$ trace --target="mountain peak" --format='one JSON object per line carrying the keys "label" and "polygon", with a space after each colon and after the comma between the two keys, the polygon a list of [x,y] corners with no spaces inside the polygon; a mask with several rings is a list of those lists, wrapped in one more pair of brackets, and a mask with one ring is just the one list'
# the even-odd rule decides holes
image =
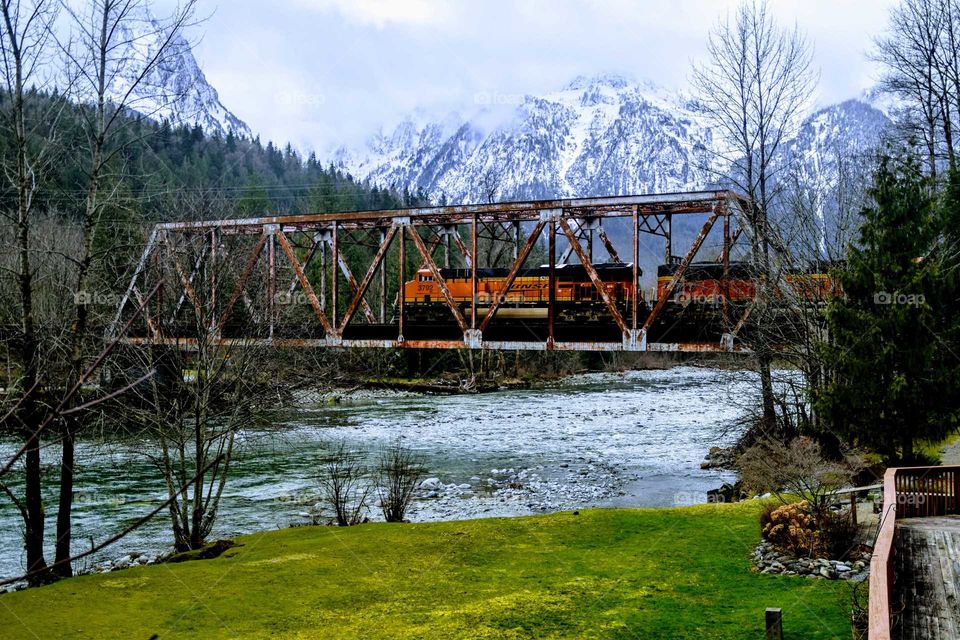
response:
{"label": "mountain peak", "polygon": [[[196,60],[189,42],[183,35],[178,34],[169,43],[170,51],[136,87],[128,99],[129,107],[157,120],[165,119],[174,125],[199,126],[207,133],[217,133],[224,136],[230,133],[250,138],[252,134],[248,126],[222,104],[217,91],[207,80]],[[137,79],[137,75],[156,55],[158,50],[168,38],[164,24],[152,15],[148,7],[144,4],[136,6],[136,12],[125,20],[115,36],[118,43],[123,43],[127,50],[117,57],[117,69],[109,92],[114,96],[125,96]]]}
{"label": "mountain peak", "polygon": [[[455,203],[485,202],[491,198],[513,200],[683,191],[715,187],[718,137],[694,101],[647,81],[629,80],[625,75],[612,73],[576,77],[561,90],[540,95],[524,96],[524,100],[475,114],[452,125],[438,118],[426,125],[417,117],[389,133],[381,133],[362,148],[339,148],[334,161],[351,175],[377,184],[425,192],[430,198]],[[788,151],[806,160],[828,148],[845,148],[848,142],[860,148],[877,140],[886,116],[864,102],[858,105],[836,105],[832,111],[812,114]]]}
{"label": "mountain peak", "polygon": [[564,90],[582,90],[589,89],[600,86],[604,86],[616,89],[623,89],[635,83],[633,79],[627,75],[615,73],[602,73],[604,74],[586,75],[577,75],[571,82],[567,84]]}

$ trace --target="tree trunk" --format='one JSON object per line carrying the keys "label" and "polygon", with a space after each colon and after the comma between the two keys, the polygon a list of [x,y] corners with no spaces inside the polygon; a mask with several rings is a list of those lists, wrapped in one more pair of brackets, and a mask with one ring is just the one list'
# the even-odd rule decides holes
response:
{"label": "tree trunk", "polygon": [[[32,439],[30,444],[25,453],[25,478],[26,482],[25,497],[25,506],[28,517],[25,526],[25,547],[27,559],[27,573],[33,574],[29,581],[33,585],[41,584],[47,580],[47,566],[44,553],[44,510],[42,498],[40,443],[35,431],[28,428],[25,432],[25,436]],[[28,420],[34,420],[36,414],[31,411],[28,415]]]}
{"label": "tree trunk", "polygon": [[902,448],[902,458],[904,463],[912,464],[914,460],[913,441],[912,435],[908,434],[904,434]]}
{"label": "tree trunk", "polygon": [[[78,423],[73,419],[66,419],[62,431],[62,447],[59,504],[57,518],[56,566],[54,570],[59,577],[71,577],[73,568],[69,562],[72,537],[72,514],[74,479],[75,439]],[[95,142],[83,229],[83,252],[78,271],[76,289],[77,293],[85,293],[89,285],[98,221],[98,198],[101,161],[102,136]],[[82,380],[84,359],[83,342],[88,330],[88,306],[78,301],[75,305],[75,319],[71,334],[71,373],[77,383]],[[103,108],[101,103],[99,115],[103,118]]]}
{"label": "tree trunk", "polygon": [[74,482],[75,441],[75,431],[72,418],[67,418],[62,429],[62,450],[60,472],[60,488],[57,518],[57,534],[55,552],[55,565],[52,571],[59,577],[72,577],[72,564],[67,561],[71,556],[72,528],[72,513]]}
{"label": "tree trunk", "polygon": [[[18,214],[17,224],[18,280],[21,308],[21,339],[20,356],[23,369],[22,388],[27,395],[21,409],[23,434],[28,444],[25,454],[25,507],[27,514],[25,525],[25,545],[28,573],[37,573],[30,580],[33,585],[47,580],[43,545],[44,539],[44,516],[40,451],[41,443],[38,431],[40,423],[40,404],[36,399],[39,365],[39,343],[36,332],[34,316],[30,234],[31,202],[33,191],[27,157],[27,135],[22,76],[22,60],[17,49],[15,60],[16,74],[13,114],[16,132],[16,155]],[[12,31],[9,16],[5,15],[7,29]]]}
{"label": "tree trunk", "polygon": [[764,347],[758,351],[758,366],[761,382],[761,393],[764,429],[768,436],[773,435],[776,430],[776,416],[774,391],[772,382],[771,363],[772,359],[767,349]]}

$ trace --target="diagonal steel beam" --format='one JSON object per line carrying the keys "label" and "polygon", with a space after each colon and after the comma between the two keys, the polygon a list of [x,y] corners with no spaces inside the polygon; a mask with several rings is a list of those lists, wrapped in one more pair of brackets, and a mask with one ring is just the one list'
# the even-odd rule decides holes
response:
{"label": "diagonal steel beam", "polygon": [[[350,287],[355,296],[358,290],[358,285],[343,255],[343,252],[338,250],[336,253],[336,258],[340,269]],[[361,305],[365,316],[370,324],[376,324],[376,317],[368,303],[364,300],[361,300]]]}
{"label": "diagonal steel beam", "polygon": [[266,242],[267,235],[262,233],[250,256],[244,269],[239,278],[217,325],[217,334],[221,333],[237,301],[245,292],[244,288],[246,282],[253,270]]}
{"label": "diagonal steel beam", "polygon": [[406,226],[410,236],[424,260],[428,269],[430,270],[438,285],[447,305],[451,310],[462,332],[466,333],[469,328],[467,322],[453,298],[445,282],[440,273],[439,269],[428,252],[426,247],[422,239],[413,226]]}
{"label": "diagonal steel beam", "polygon": [[686,269],[693,260],[710,231],[720,212],[715,210],[713,214],[707,220],[695,241],[681,263],[667,287],[663,295],[658,299],[657,303],[645,322],[641,332],[646,333],[660,313],[668,300],[672,295],[675,288],[684,274]]}
{"label": "diagonal steel beam", "polygon": [[207,325],[204,312],[202,307],[190,281],[186,275],[179,260],[176,256],[176,253],[173,246],[169,243],[169,239],[165,238],[164,243],[167,247],[169,253],[170,259],[173,264],[186,296],[194,307],[200,320],[201,325],[206,327]]}
{"label": "diagonal steel beam", "polygon": [[[204,245],[196,260],[192,271],[188,279],[189,283],[192,285],[195,280],[209,247],[205,242]],[[171,317],[171,323],[174,321],[186,297],[185,291],[179,297]]]}
{"label": "diagonal steel beam", "polygon": [[730,333],[734,336],[737,336],[748,320],[756,304],[756,296],[749,303],[742,316]]}
{"label": "diagonal steel beam", "polygon": [[337,334],[342,336],[343,332],[355,313],[385,256],[396,233],[397,229],[397,225],[392,225],[387,232],[385,237],[378,249],[369,268],[368,269],[343,317],[337,330]]}
{"label": "diagonal steel beam", "polygon": [[617,263],[623,263],[612,243],[609,239],[602,225],[600,225],[597,230],[599,236],[611,260]]}
{"label": "diagonal steel beam", "polygon": [[143,273],[149,259],[153,251],[159,235],[159,229],[155,226],[152,230],[143,253],[132,275],[130,283],[124,295],[121,300],[116,314],[108,330],[108,336],[113,338],[120,322],[124,308],[129,300],[130,295],[136,288],[136,282]]}
{"label": "diagonal steel beam", "polygon": [[242,292],[241,298],[254,324],[261,325],[262,318],[259,310],[256,309],[251,298],[245,288]]}
{"label": "diagonal steel beam", "polygon": [[[431,257],[436,251],[439,247],[442,240],[442,236],[438,235],[431,241],[431,243],[428,250]],[[425,263],[418,268],[422,269],[426,267]]]}
{"label": "diagonal steel beam", "polygon": [[[302,264],[302,269],[306,272],[320,245],[320,241],[316,240],[313,240],[310,248]],[[295,275],[291,280],[287,291],[288,295],[292,295],[299,281]]]}
{"label": "diagonal steel beam", "polygon": [[523,248],[514,263],[504,283],[502,290],[487,312],[479,327],[479,331],[483,332],[492,320],[503,301],[505,301],[508,291],[513,284],[520,270],[540,235],[546,224],[546,220],[540,220],[532,231]]}
{"label": "diagonal steel beam", "polygon": [[[159,337],[160,333],[160,330],[156,323],[147,313],[147,303],[140,291],[134,284],[130,289],[130,291],[137,300],[138,306],[144,309],[144,318],[151,333],[155,337]],[[160,289],[156,288],[157,293],[159,293]]]}
{"label": "diagonal steel beam", "polygon": [[[563,252],[558,259],[558,264],[566,264],[574,252],[574,248],[571,243]],[[574,220],[577,226],[575,236],[579,239],[583,239],[586,237],[582,223],[578,220]],[[587,262],[591,262],[588,259]]]}
{"label": "diagonal steel beam", "polygon": [[559,222],[561,228],[568,239],[572,248],[573,248],[602,299],[613,317],[614,321],[625,336],[629,334],[627,326],[614,301],[610,296],[603,283],[566,220],[560,217]]}
{"label": "diagonal steel beam", "polygon": [[277,238],[293,269],[301,285],[316,316],[327,335],[338,335],[328,320],[312,287],[296,255],[285,234],[279,228],[272,234]]}
{"label": "diagonal steel beam", "polygon": [[458,249],[461,253],[464,259],[467,268],[472,268],[472,261],[471,254],[460,235],[459,231],[455,227],[453,233],[451,234]]}

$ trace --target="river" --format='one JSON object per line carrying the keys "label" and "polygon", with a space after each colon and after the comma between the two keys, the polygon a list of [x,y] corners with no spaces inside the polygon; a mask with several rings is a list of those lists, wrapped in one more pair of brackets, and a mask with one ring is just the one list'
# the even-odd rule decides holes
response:
{"label": "river", "polygon": [[[318,498],[317,463],[334,442],[343,440],[375,455],[379,448],[399,438],[426,460],[429,480],[410,511],[412,521],[514,515],[599,506],[667,506],[705,502],[707,490],[733,478],[729,472],[699,469],[710,447],[728,445],[738,434],[736,426],[757,394],[753,373],[684,366],[671,369],[577,375],[543,389],[447,396],[362,392],[331,401],[329,395],[279,415],[272,429],[242,434],[214,534],[223,537],[310,522],[312,509]],[[106,537],[164,501],[164,486],[145,454],[151,443],[126,440],[83,441],[79,446],[75,523],[75,551]],[[170,550],[168,518],[160,516],[83,565],[133,552],[154,554]],[[12,503],[0,498],[0,576],[19,575],[23,570],[22,524]],[[46,496],[50,545],[55,523],[56,496]],[[49,448],[43,455],[53,476],[58,452]],[[10,454],[16,443],[1,442],[0,460]]]}

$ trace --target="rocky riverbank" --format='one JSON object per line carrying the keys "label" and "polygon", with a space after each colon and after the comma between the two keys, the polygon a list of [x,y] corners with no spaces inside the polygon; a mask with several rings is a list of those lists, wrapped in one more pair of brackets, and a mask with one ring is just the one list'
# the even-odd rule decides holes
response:
{"label": "rocky riverbank", "polygon": [[869,555],[856,560],[844,561],[815,558],[799,558],[786,553],[776,547],[768,541],[762,540],[755,549],[753,556],[754,563],[759,573],[836,580],[847,580],[857,582],[865,580],[869,575]]}
{"label": "rocky riverbank", "polygon": [[[441,477],[429,477],[422,482],[410,507],[409,518],[413,521],[460,520],[484,517],[495,517],[534,514],[606,505],[625,494],[624,487],[629,482],[635,481],[640,477],[621,465],[607,463],[592,458],[582,457],[559,463],[559,468],[550,468],[540,465],[525,469],[505,468],[492,468],[485,474],[472,476],[466,481],[446,481]],[[331,520],[328,510],[322,502],[315,502],[306,510],[299,513],[300,520],[290,524],[325,524]],[[373,508],[370,515],[372,521],[381,518]]]}

